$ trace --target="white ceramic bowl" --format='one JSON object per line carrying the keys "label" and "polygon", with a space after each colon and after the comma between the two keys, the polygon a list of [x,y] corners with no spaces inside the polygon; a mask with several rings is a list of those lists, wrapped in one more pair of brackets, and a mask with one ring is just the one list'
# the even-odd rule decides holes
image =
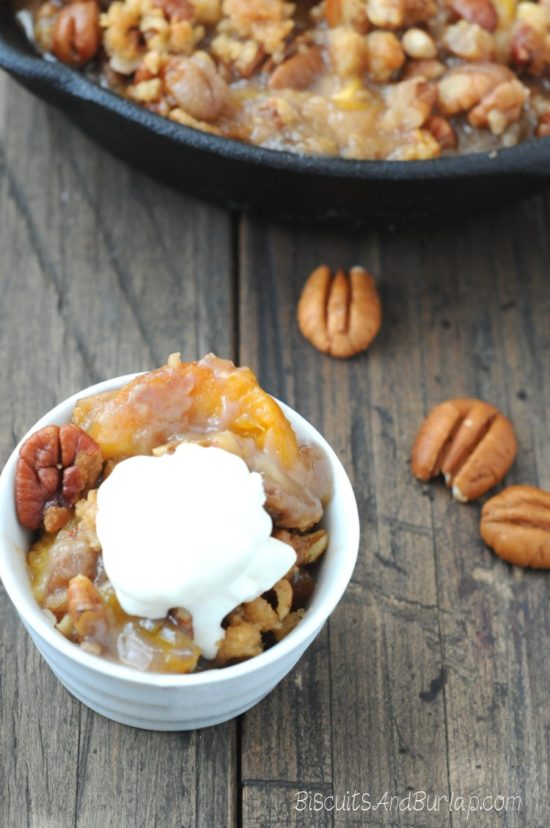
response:
{"label": "white ceramic bowl", "polygon": [[[114,721],[151,730],[188,730],[217,724],[239,715],[257,703],[273,689],[292,668],[317,635],[344,592],[349,581],[356,561],[359,541],[359,522],[356,502],[350,482],[342,465],[324,438],[305,420],[286,405],[281,405],[301,441],[320,444],[328,459],[333,481],[333,496],[325,514],[324,523],[330,535],[330,544],[321,566],[315,591],[303,619],[287,637],[264,653],[238,665],[187,675],[144,673],[88,653],[69,641],[54,628],[33,597],[25,562],[30,536],[18,523],[15,512],[14,495],[15,470],[19,446],[11,454],[0,477],[0,576],[7,592],[37,648],[59,680],[79,700],[97,712]],[[49,424],[62,424],[69,421],[75,402],[82,397],[123,386],[136,375],[128,375],[94,385],[60,403],[34,425],[21,442],[38,429]]]}

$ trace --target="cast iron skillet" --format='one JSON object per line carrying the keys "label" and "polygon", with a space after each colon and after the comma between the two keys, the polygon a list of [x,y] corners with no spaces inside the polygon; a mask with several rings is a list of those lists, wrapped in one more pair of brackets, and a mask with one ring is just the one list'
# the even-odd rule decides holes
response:
{"label": "cast iron skillet", "polygon": [[188,128],[156,115],[98,86],[80,73],[60,63],[49,62],[38,56],[18,25],[4,0],[0,0],[0,65],[34,93],[64,110],[84,131],[117,156],[170,185],[230,207],[288,220],[311,221],[339,220],[356,223],[373,218],[394,219],[441,215],[458,215],[501,204],[542,189],[550,180],[550,139],[535,140],[491,154],[479,154],[413,162],[358,161],[298,155],[255,147]]}

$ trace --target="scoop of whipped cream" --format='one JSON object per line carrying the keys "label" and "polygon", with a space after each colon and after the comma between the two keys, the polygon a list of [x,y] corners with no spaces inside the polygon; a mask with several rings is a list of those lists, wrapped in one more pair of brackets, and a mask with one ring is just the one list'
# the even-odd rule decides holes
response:
{"label": "scoop of whipped cream", "polygon": [[250,471],[242,459],[222,449],[182,442],[171,455],[131,457],[118,463],[98,490],[97,534],[101,544],[105,569],[123,609],[129,614],[152,618],[162,618],[173,607],[184,607],[193,617],[194,639],[206,658],[214,658],[220,641],[224,635],[221,623],[226,614],[243,602],[251,601],[273,586],[295,563],[296,555],[291,546],[271,537],[272,520],[264,508],[266,498],[261,476]]}

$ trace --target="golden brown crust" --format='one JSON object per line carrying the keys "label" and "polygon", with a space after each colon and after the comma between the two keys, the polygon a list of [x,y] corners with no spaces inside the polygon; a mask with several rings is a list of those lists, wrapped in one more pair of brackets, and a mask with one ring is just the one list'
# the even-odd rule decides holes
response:
{"label": "golden brown crust", "polygon": [[480,533],[483,540],[499,556],[510,563],[525,567],[540,568],[550,568],[550,492],[531,486],[519,485],[507,488],[486,502],[482,510]]}
{"label": "golden brown crust", "polygon": [[261,633],[259,625],[249,622],[243,621],[239,623],[232,623],[225,632],[225,636],[220,643],[216,659],[220,664],[252,657],[260,654],[263,650]]}
{"label": "golden brown crust", "polygon": [[516,454],[517,445],[513,425],[495,407],[480,400],[468,398],[448,400],[432,409],[420,428],[412,450],[411,467],[414,476],[421,480],[426,481],[440,474],[444,474],[447,486],[452,486],[453,496],[462,502],[477,499],[502,480],[512,464]]}
{"label": "golden brown crust", "polygon": [[341,269],[333,276],[328,266],[322,265],[312,272],[305,285],[298,306],[298,322],[301,332],[317,349],[334,357],[343,358],[354,356],[368,347],[380,329],[382,315],[380,300],[374,279],[367,271],[360,267],[352,267],[348,277]]}

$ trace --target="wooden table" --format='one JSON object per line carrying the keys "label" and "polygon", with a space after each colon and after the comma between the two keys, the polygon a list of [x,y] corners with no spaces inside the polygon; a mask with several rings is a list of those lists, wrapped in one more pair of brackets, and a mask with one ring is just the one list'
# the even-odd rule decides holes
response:
{"label": "wooden table", "polygon": [[[399,231],[388,229],[357,234],[286,227],[237,216],[166,189],[110,158],[63,118],[2,77],[0,87],[0,244],[1,266],[0,345],[0,448],[3,461],[26,429],[55,402],[100,379],[160,365],[172,350],[193,359],[211,350],[254,368],[264,386],[308,417],[333,444],[353,478],[362,520],[362,546],[351,585],[328,625],[294,671],[267,699],[239,720],[195,733],[149,733],[110,723],[72,699],[41,661],[3,591],[0,604],[1,712],[0,825],[45,828],[72,826],[273,826],[362,824],[372,826],[545,826],[549,820],[550,682],[550,576],[511,568],[485,549],[478,535],[479,505],[458,506],[440,483],[425,487],[412,480],[407,463],[416,428],[431,405],[452,395],[478,395],[503,408],[516,425],[521,450],[508,480],[550,486],[550,198],[539,197],[492,215]],[[343,363],[323,357],[302,340],[296,326],[294,308],[305,276],[323,260],[335,266],[363,263],[379,278],[384,307],[383,331],[366,355]],[[395,800],[420,791],[439,796],[440,811],[396,809]],[[443,798],[453,793],[453,807],[489,796],[503,812],[451,813]],[[337,798],[348,810],[319,809],[302,792]],[[355,792],[385,802],[376,810],[352,810]]]}

